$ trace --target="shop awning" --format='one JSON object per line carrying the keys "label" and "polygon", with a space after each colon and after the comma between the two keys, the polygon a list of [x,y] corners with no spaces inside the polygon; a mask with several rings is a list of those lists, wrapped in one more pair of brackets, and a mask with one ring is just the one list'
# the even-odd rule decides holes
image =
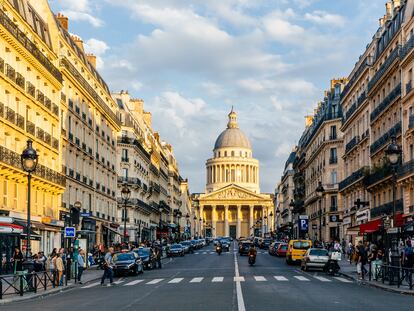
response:
{"label": "shop awning", "polygon": [[362,233],[372,233],[377,231],[380,230],[382,222],[381,219],[376,219],[360,225],[360,229],[359,232]]}
{"label": "shop awning", "polygon": [[120,235],[122,234],[117,231],[113,229],[108,226],[104,225],[101,226],[107,229],[107,230],[113,232],[114,234],[118,234]]}
{"label": "shop awning", "polygon": [[10,233],[21,234],[23,231],[23,227],[19,225],[11,223],[1,223],[0,221],[0,234],[3,233],[5,234]]}

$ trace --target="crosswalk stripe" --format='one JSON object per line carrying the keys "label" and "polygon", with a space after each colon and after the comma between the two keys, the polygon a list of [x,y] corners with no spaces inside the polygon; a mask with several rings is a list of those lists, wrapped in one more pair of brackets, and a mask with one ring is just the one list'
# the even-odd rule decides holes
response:
{"label": "crosswalk stripe", "polygon": [[126,284],[123,285],[125,286],[131,286],[135,285],[144,281],[143,279],[137,279],[139,280],[135,280],[130,282]]}
{"label": "crosswalk stripe", "polygon": [[323,282],[330,282],[332,281],[324,277],[320,276],[312,276],[315,278]]}
{"label": "crosswalk stripe", "polygon": [[203,252],[203,254],[207,254],[207,252]]}
{"label": "crosswalk stripe", "polygon": [[214,277],[212,280],[212,282],[223,282],[224,278],[225,277]]}
{"label": "crosswalk stripe", "polygon": [[201,277],[197,277],[193,278],[190,282],[191,283],[199,283],[205,278]]}
{"label": "crosswalk stripe", "polygon": [[345,283],[351,283],[353,282],[349,280],[341,277],[333,277],[337,280]]}
{"label": "crosswalk stripe", "polygon": [[238,276],[240,277],[234,277],[234,282],[244,282],[245,280],[243,276]]}
{"label": "crosswalk stripe", "polygon": [[92,283],[82,287],[80,288],[90,288],[96,286],[100,284],[100,282],[94,282],[96,283]]}
{"label": "crosswalk stripe", "polygon": [[301,276],[293,276],[300,281],[311,281],[305,277]]}
{"label": "crosswalk stripe", "polygon": [[120,280],[114,281],[113,283],[118,285],[124,282],[124,280],[122,279]]}
{"label": "crosswalk stripe", "polygon": [[195,252],[194,254],[199,254],[199,252]]}
{"label": "crosswalk stripe", "polygon": [[259,282],[262,282],[267,281],[265,277],[263,276],[254,276],[255,280]]}
{"label": "crosswalk stripe", "polygon": [[175,278],[171,280],[167,283],[179,283],[185,278]]}
{"label": "crosswalk stripe", "polygon": [[151,281],[146,283],[147,284],[151,284],[149,285],[156,284],[162,281],[164,279],[155,279]]}
{"label": "crosswalk stripe", "polygon": [[278,281],[288,281],[288,279],[286,277],[282,276],[274,276],[274,278]]}

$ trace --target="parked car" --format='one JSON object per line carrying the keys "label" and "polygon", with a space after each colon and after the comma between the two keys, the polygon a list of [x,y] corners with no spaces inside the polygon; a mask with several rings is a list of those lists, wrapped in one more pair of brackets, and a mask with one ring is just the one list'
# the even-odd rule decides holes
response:
{"label": "parked car", "polygon": [[273,241],[272,239],[263,239],[260,243],[259,248],[264,249],[268,249],[270,245]]}
{"label": "parked car", "polygon": [[136,252],[138,254],[142,261],[144,266],[144,269],[154,269],[156,266],[156,259],[154,254],[150,248],[139,247],[138,249],[134,250],[134,252]]}
{"label": "parked car", "polygon": [[185,254],[189,253],[190,249],[190,247],[187,243],[183,242],[178,243],[183,247],[184,251],[184,253],[187,253]]}
{"label": "parked car", "polygon": [[192,243],[190,242],[192,241],[182,241],[180,244],[185,248],[185,252],[188,253],[193,253],[194,249],[194,247]]}
{"label": "parked car", "polygon": [[239,255],[247,255],[250,248],[253,244],[252,242],[248,241],[244,241],[240,243],[239,248]]}
{"label": "parked car", "polygon": [[130,274],[136,275],[139,273],[143,273],[144,267],[143,263],[139,255],[135,252],[120,252],[122,253],[118,253],[114,254],[113,258],[114,262],[114,266],[113,270],[115,275],[128,274],[132,273]]}
{"label": "parked car", "polygon": [[300,263],[301,263],[302,259],[304,256],[307,250],[312,247],[312,241],[310,240],[290,240],[288,244],[288,249],[286,253],[286,260],[287,264]]}
{"label": "parked car", "polygon": [[275,242],[271,243],[268,249],[268,253],[273,256],[277,255],[276,254],[277,249],[280,243],[281,245],[281,242],[280,242]]}
{"label": "parked car", "polygon": [[174,244],[170,246],[170,247],[167,251],[167,257],[180,256],[182,256],[181,257],[185,255],[185,252],[183,246],[180,244]]}
{"label": "parked car", "polygon": [[307,271],[308,271],[309,268],[313,268],[324,269],[329,259],[329,254],[327,250],[325,249],[313,248],[309,248],[306,252],[301,262],[301,269]]}
{"label": "parked car", "polygon": [[276,251],[276,256],[281,257],[286,257],[286,255],[288,248],[288,244],[284,243],[280,243],[277,248]]}

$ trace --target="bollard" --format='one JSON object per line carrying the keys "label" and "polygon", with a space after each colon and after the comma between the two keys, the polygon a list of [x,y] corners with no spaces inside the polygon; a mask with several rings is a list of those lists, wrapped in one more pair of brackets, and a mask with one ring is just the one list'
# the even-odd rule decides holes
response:
{"label": "bollard", "polygon": [[49,272],[45,271],[44,274],[44,290],[48,289],[47,288],[47,273]]}
{"label": "bollard", "polygon": [[37,275],[34,273],[33,272],[32,279],[34,278],[34,293],[37,293],[37,282],[38,284]]}
{"label": "bollard", "polygon": [[3,282],[2,284],[3,281],[1,277],[0,280],[0,301],[3,297]]}
{"label": "bollard", "polygon": [[19,275],[20,287],[20,296],[23,296],[23,275]]}

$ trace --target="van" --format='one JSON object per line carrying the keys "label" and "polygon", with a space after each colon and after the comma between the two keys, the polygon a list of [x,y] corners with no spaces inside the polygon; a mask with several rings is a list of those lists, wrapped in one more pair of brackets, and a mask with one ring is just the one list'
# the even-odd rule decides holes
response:
{"label": "van", "polygon": [[288,249],[286,255],[286,260],[287,264],[300,263],[305,254],[308,249],[312,247],[312,241],[310,240],[290,240],[288,244]]}

